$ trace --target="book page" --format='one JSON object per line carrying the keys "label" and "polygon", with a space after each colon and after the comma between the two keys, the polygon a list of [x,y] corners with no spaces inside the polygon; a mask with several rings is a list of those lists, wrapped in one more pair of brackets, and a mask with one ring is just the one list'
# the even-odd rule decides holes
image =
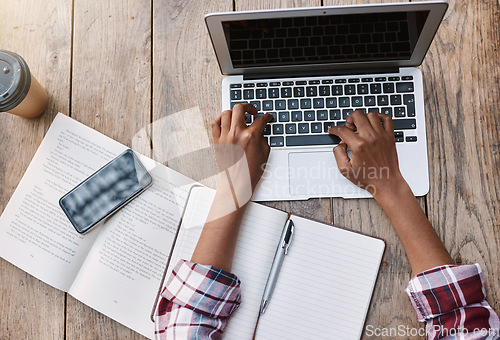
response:
{"label": "book page", "polygon": [[384,241],[299,217],[291,216],[295,226],[295,231],[288,253],[285,258],[268,308],[260,318],[257,328],[256,339],[330,339],[334,338],[353,339],[360,338],[385,245]]}
{"label": "book page", "polygon": [[[231,317],[224,331],[224,339],[249,339],[253,337],[258,316],[262,297],[276,249],[285,223],[287,219],[287,213],[258,204],[250,202],[243,219],[236,247],[232,270],[241,281],[242,302],[239,308]],[[174,249],[167,274],[166,281],[168,280],[169,274],[179,259],[190,259],[200,235],[214,196],[214,191],[206,188],[193,188],[184,216],[183,222]]]}
{"label": "book page", "polygon": [[141,160],[154,179],[152,186],[106,221],[69,292],[74,297],[93,308],[147,337],[154,337],[154,326],[149,318],[178,226],[181,215],[189,189],[194,182],[190,179],[142,155]]}
{"label": "book page", "polygon": [[123,145],[62,114],[58,114],[52,124],[0,218],[0,256],[28,273],[49,284],[64,291],[68,290],[99,231],[99,227],[85,235],[78,234],[59,206],[58,201],[62,196],[87,177],[126,149]]}

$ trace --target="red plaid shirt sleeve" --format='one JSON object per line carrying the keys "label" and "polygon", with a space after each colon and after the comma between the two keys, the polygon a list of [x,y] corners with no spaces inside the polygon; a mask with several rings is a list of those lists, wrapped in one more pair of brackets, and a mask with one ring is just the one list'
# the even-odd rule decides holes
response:
{"label": "red plaid shirt sleeve", "polygon": [[214,267],[197,264],[184,260],[180,260],[175,267],[162,293],[155,321],[155,333],[157,339],[221,339],[228,317],[239,307],[241,298],[240,289],[240,280],[233,274]]}
{"label": "red plaid shirt sleeve", "polygon": [[427,339],[500,339],[500,321],[498,316],[485,299],[484,279],[479,264],[474,265],[452,266],[448,265],[437,267],[423,272],[411,279],[406,290],[417,313],[418,320],[426,323],[426,329]]}

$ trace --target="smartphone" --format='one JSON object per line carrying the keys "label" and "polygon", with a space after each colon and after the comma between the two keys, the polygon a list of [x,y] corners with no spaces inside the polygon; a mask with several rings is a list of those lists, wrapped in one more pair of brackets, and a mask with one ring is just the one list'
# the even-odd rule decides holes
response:
{"label": "smartphone", "polygon": [[129,149],[105,165],[65,195],[59,200],[59,204],[62,209],[78,233],[82,234],[87,232],[98,223],[115,212],[147,189],[152,183],[152,177],[145,168],[131,149]]}

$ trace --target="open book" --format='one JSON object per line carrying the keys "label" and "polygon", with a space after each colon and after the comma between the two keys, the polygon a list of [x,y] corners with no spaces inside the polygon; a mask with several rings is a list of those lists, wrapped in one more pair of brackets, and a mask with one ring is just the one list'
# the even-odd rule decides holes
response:
{"label": "open book", "polygon": [[[190,259],[213,199],[214,191],[206,188],[192,188],[196,182],[144,156],[139,157],[153,177],[153,186],[85,236],[77,233],[58,205],[59,198],[95,171],[124,151],[127,147],[60,113],[54,121],[0,218],[0,256],[43,281],[70,294],[84,303],[147,337],[153,337],[154,327],[149,318],[166,265],[173,266],[179,258]],[[358,338],[362,330],[384,248],[383,241],[291,215],[296,229],[289,253],[285,258],[271,302],[265,314],[258,320],[261,299],[283,226],[289,217],[287,213],[254,203],[249,203],[238,241],[233,269],[242,282],[242,303],[229,322],[225,332],[227,339],[251,339],[255,332],[258,339],[331,337],[337,334],[344,338]]]}
{"label": "open book", "polygon": [[[242,300],[240,307],[231,317],[224,331],[226,339],[252,339],[255,331],[256,339],[320,339],[325,338],[360,339],[385,246],[385,241],[292,215],[255,203],[249,203],[242,224],[236,247],[232,270],[241,280]],[[215,190],[195,186],[191,191],[167,271],[167,277],[179,259],[190,259],[208,214]],[[295,228],[288,255],[285,256],[269,306],[264,314],[259,317],[261,301],[273,260],[283,228],[289,218],[293,221]]]}
{"label": "open book", "polygon": [[84,303],[136,331],[150,338],[154,336],[154,327],[149,317],[177,230],[188,192],[194,181],[144,156],[138,156],[153,177],[153,186],[111,217],[102,225],[83,235],[77,233],[59,206],[59,198],[99,168],[124,151],[127,147],[62,114],[58,113],[0,219],[0,256],[28,273],[53,286],[70,294]]}

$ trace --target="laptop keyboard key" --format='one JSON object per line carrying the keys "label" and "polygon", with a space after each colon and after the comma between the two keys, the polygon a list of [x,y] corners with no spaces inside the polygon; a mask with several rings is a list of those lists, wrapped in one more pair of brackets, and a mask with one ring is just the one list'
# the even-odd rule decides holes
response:
{"label": "laptop keyboard key", "polygon": [[292,88],[290,87],[283,87],[285,88],[281,88],[281,97],[284,98],[288,98],[292,97]]}
{"label": "laptop keyboard key", "polygon": [[263,108],[264,111],[269,111],[273,110],[273,101],[271,100],[265,100],[262,102]]}
{"label": "laptop keyboard key", "polygon": [[285,125],[285,133],[288,134],[295,134],[296,132],[296,124],[292,123],[290,123]]}
{"label": "laptop keyboard key", "polygon": [[322,124],[317,122],[318,123],[311,123],[311,132],[314,133],[321,133],[322,131]]}
{"label": "laptop keyboard key", "polygon": [[394,110],[394,117],[405,117],[405,107],[395,107]]}
{"label": "laptop keyboard key", "polygon": [[351,109],[343,109],[342,112],[342,119],[345,119],[343,120],[347,119],[347,117],[355,110]]}
{"label": "laptop keyboard key", "polygon": [[370,84],[370,93],[373,94],[380,94],[381,92],[381,84],[375,83],[374,84]]}
{"label": "laptop keyboard key", "polygon": [[276,135],[280,135],[284,133],[284,128],[283,124],[274,124],[272,125],[273,129],[273,134]]}
{"label": "laptop keyboard key", "polygon": [[404,95],[403,96],[403,102],[407,107],[407,116],[410,117],[414,117],[415,115],[415,104],[414,95],[412,94],[406,94]]}
{"label": "laptop keyboard key", "polygon": [[263,131],[263,135],[270,135],[271,133],[271,125],[267,124],[269,125],[266,125]]}
{"label": "laptop keyboard key", "polygon": [[396,83],[396,91],[397,93],[414,92],[414,86],[413,82],[399,82],[401,83]]}
{"label": "laptop keyboard key", "polygon": [[383,112],[380,112],[385,114],[391,116],[393,115],[393,109],[390,107],[385,107],[381,108],[381,110]]}
{"label": "laptop keyboard key", "polygon": [[357,87],[357,94],[368,94],[368,84],[358,84]]}
{"label": "laptop keyboard key", "polygon": [[329,108],[333,108],[337,107],[337,98],[331,97],[326,99],[326,107]]}
{"label": "laptop keyboard key", "polygon": [[416,119],[395,119],[394,121],[393,119],[394,130],[401,130],[416,129]]}
{"label": "laptop keyboard key", "polygon": [[326,110],[318,110],[317,113],[317,120],[328,120],[328,111]]}
{"label": "laptop keyboard key", "polygon": [[335,95],[343,95],[343,90],[342,85],[332,85],[332,94]]}
{"label": "laptop keyboard key", "polygon": [[392,83],[384,83],[383,86],[383,92],[386,93],[394,93],[394,84]]}
{"label": "laptop keyboard key", "polygon": [[309,123],[299,123],[298,126],[298,130],[299,134],[309,133]]}
{"label": "laptop keyboard key", "polygon": [[261,102],[259,101],[250,101],[250,105],[251,103],[259,112],[261,109]]}
{"label": "laptop keyboard key", "polygon": [[246,100],[254,99],[254,90],[252,89],[247,89],[243,91],[243,98]]}
{"label": "laptop keyboard key", "polygon": [[322,98],[314,98],[313,101],[313,108],[317,109],[320,108],[324,108],[324,99]]}
{"label": "laptop keyboard key", "polygon": [[230,104],[231,109],[233,109],[235,105],[240,104],[247,103],[242,101],[238,101],[236,102],[231,102],[231,106]]}
{"label": "laptop keyboard key", "polygon": [[338,136],[326,134],[322,134],[320,135],[314,135],[292,136],[287,136],[286,139],[287,146],[298,146],[319,145],[332,145],[339,144],[340,140]]}
{"label": "laptop keyboard key", "polygon": [[307,88],[306,86],[306,93],[308,97],[313,97],[317,96],[317,87],[313,86],[313,87],[308,86]]}
{"label": "laptop keyboard key", "polygon": [[377,96],[377,104],[378,106],[382,106],[389,105],[389,99],[387,95],[381,95]]}
{"label": "laptop keyboard key", "polygon": [[289,110],[298,109],[299,107],[299,103],[298,99],[288,99],[287,104],[288,102],[288,108]]}
{"label": "laptop keyboard key", "polygon": [[376,101],[375,96],[365,96],[364,99],[364,105],[367,106],[374,106],[376,105]]}
{"label": "laptop keyboard key", "polygon": [[352,95],[356,94],[356,89],[355,85],[345,85],[344,92],[347,95]]}
{"label": "laptop keyboard key", "polygon": [[300,99],[300,108],[303,109],[310,109],[311,107],[311,99],[306,98],[304,99]]}
{"label": "laptop keyboard key", "polygon": [[302,111],[292,111],[291,114],[291,118],[292,122],[302,121]]}
{"label": "laptop keyboard key", "polygon": [[363,98],[360,96],[355,96],[357,97],[352,97],[352,106],[355,107],[362,107],[363,105]]}
{"label": "laptop keyboard key", "polygon": [[280,136],[275,136],[277,137],[270,137],[270,146],[273,147],[283,147],[284,145],[284,137]]}
{"label": "laptop keyboard key", "polygon": [[350,105],[350,98],[348,97],[340,97],[339,100],[339,107],[349,107]]}
{"label": "laptop keyboard key", "polygon": [[402,104],[402,100],[401,95],[391,95],[390,98],[390,104],[393,105],[400,105]]}
{"label": "laptop keyboard key", "polygon": [[279,88],[269,88],[268,90],[268,94],[269,98],[278,98],[280,97],[280,93]]}
{"label": "laptop keyboard key", "polygon": [[334,109],[329,111],[330,119],[331,120],[340,120],[341,118],[341,113],[340,109]]}
{"label": "laptop keyboard key", "polygon": [[286,101],[284,100],[276,100],[275,103],[275,109],[278,110],[285,110],[286,108]]}
{"label": "laptop keyboard key", "polygon": [[330,94],[330,87],[328,86],[320,86],[319,89],[319,95],[322,96],[329,96]]}
{"label": "laptop keyboard key", "polygon": [[309,111],[304,111],[304,120],[307,121],[314,121],[315,119],[315,111],[311,111],[313,110]]}
{"label": "laptop keyboard key", "polygon": [[230,93],[230,99],[233,100],[241,100],[242,98],[242,91],[240,90],[231,90]]}
{"label": "laptop keyboard key", "polygon": [[294,93],[294,97],[304,97],[305,93],[304,91],[304,87],[294,87],[293,91]]}
{"label": "laptop keyboard key", "polygon": [[327,133],[328,133],[329,128],[335,126],[335,123],[333,122],[325,122],[324,125],[324,132]]}
{"label": "laptop keyboard key", "polygon": [[265,89],[257,89],[256,92],[256,99],[266,99],[267,97],[267,90]]}
{"label": "laptop keyboard key", "polygon": [[284,112],[279,112],[278,115],[278,120],[281,122],[288,122],[289,120],[289,112],[287,111],[282,111]]}

